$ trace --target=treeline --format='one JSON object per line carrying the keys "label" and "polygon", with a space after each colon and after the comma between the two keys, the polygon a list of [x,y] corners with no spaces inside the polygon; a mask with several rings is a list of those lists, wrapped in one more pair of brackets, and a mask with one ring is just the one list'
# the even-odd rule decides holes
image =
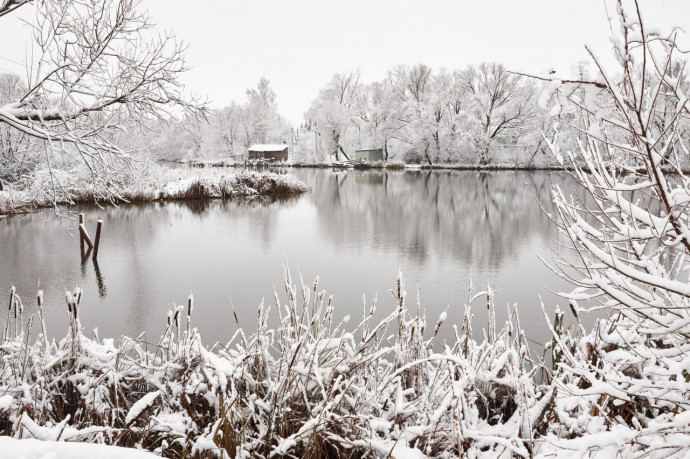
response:
{"label": "treeline", "polygon": [[[512,73],[500,64],[484,63],[457,70],[434,70],[425,65],[395,67],[381,80],[366,84],[362,82],[358,72],[335,74],[312,102],[299,126],[292,126],[278,111],[277,96],[267,79],[262,78],[255,87],[246,91],[247,99],[210,112],[205,118],[192,115],[181,118],[156,119],[119,130],[115,142],[129,151],[138,152],[138,157],[170,160],[189,159],[224,159],[243,161],[250,145],[260,143],[289,144],[292,162],[322,163],[351,157],[355,150],[363,148],[382,148],[385,160],[419,164],[502,165],[524,168],[539,167],[558,167],[557,159],[550,153],[548,143],[558,143],[562,151],[578,151],[577,144],[592,127],[579,114],[578,101],[595,104],[600,114],[610,113],[616,103],[595,86],[569,85],[567,91],[556,82],[545,81]],[[43,145],[19,131],[0,125],[0,180],[11,183],[45,168],[45,159],[36,153]],[[11,75],[0,75],[0,102],[13,99],[21,90],[22,81]],[[673,111],[669,108],[652,114],[658,125],[666,125]],[[69,165],[60,163],[61,158],[52,158],[54,170],[67,169]],[[585,67],[576,77],[584,81],[589,78]],[[65,160],[74,161],[73,157],[65,156]]]}
{"label": "treeline", "polygon": [[452,163],[490,164],[519,162],[522,167],[548,160],[541,133],[551,122],[549,115],[538,103],[541,85],[533,80],[511,73],[501,64],[484,63],[459,70],[434,70],[425,65],[399,66],[389,71],[384,79],[368,84],[362,84],[358,73],[336,74],[312,103],[299,130],[297,154],[308,160],[321,161],[332,155],[336,157],[358,148],[382,148],[386,159],[425,164]]}
{"label": "treeline", "polygon": [[[242,155],[252,143],[289,143],[292,161],[315,163],[343,159],[359,148],[382,148],[386,160],[425,164],[453,163],[466,164],[507,164],[522,167],[552,165],[553,161],[542,134],[552,135],[552,125],[565,115],[546,109],[549,96],[544,97],[545,86],[542,82],[512,73],[500,64],[485,63],[458,70],[434,70],[425,65],[395,67],[381,80],[368,84],[363,83],[358,72],[336,74],[311,103],[299,126],[292,126],[278,113],[275,93],[265,78],[256,87],[247,91],[247,101],[243,104],[234,103],[213,113],[206,121],[182,120],[165,129],[149,147],[157,157],[228,157]],[[575,117],[566,115],[566,124],[571,124]]]}
{"label": "treeline", "polygon": [[[563,152],[572,152],[574,161],[581,162],[580,143],[590,139],[604,143],[611,140],[632,141],[623,134],[614,133],[583,116],[583,106],[587,106],[596,120],[608,116],[622,124],[627,120],[616,118],[620,101],[635,96],[622,84],[613,85],[620,94],[615,97],[604,90],[604,82],[592,83],[591,68],[583,62],[566,81],[552,73],[543,77],[530,77],[514,73],[497,63],[484,63],[457,70],[435,70],[425,65],[395,67],[381,80],[368,84],[361,83],[358,72],[335,75],[312,102],[301,125],[294,132],[295,144],[292,157],[296,161],[319,162],[337,159],[360,148],[382,148],[385,160],[419,164],[506,165],[525,168],[538,167],[559,167],[560,163],[548,145],[557,146]],[[659,141],[669,146],[665,150],[665,160],[674,159],[683,169],[690,166],[687,153],[690,142],[690,126],[686,120],[677,118],[677,108],[671,103],[673,92],[669,85],[657,95],[658,109],[647,114],[651,122],[663,133],[673,124],[681,125],[676,139],[662,133]],[[683,73],[683,64],[672,58],[667,62],[671,83],[681,91],[686,92],[690,85]],[[659,78],[648,69],[627,68],[613,79],[617,81],[627,76],[657,83]],[[633,169],[643,167],[638,161],[627,165]]]}
{"label": "treeline", "polygon": [[186,158],[240,158],[252,144],[263,143],[290,143],[292,133],[289,123],[279,114],[276,101],[277,97],[268,80],[263,77],[254,88],[250,88],[246,90],[247,100],[243,103],[233,102],[224,108],[211,112],[207,118],[190,117],[166,123],[159,122],[151,126],[152,138],[142,139],[137,136],[132,138],[132,146],[137,149],[150,152],[157,159],[176,160]]}

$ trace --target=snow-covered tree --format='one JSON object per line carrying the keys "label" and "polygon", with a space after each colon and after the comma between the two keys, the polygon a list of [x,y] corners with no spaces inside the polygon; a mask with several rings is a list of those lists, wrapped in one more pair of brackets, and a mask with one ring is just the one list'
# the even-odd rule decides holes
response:
{"label": "snow-covered tree", "polygon": [[311,104],[306,116],[308,120],[313,121],[317,133],[323,145],[323,159],[332,154],[338,161],[342,152],[347,157],[342,140],[347,136],[348,130],[356,126],[353,122],[358,97],[359,85],[359,73],[355,71],[344,74],[336,74],[325,88],[321,89],[317,97]]}
{"label": "snow-covered tree", "polygon": [[247,116],[246,120],[250,143],[261,143],[278,142],[284,140],[279,138],[284,136],[282,120],[277,110],[276,97],[276,92],[270,87],[270,83],[266,78],[261,78],[256,88],[247,90],[248,104],[246,107]]}
{"label": "snow-covered tree", "polygon": [[492,144],[498,141],[506,143],[515,143],[518,137],[522,134],[524,126],[534,115],[535,101],[532,95],[536,93],[531,82],[526,82],[524,78],[509,72],[503,65],[482,63],[477,67],[469,67],[467,81],[471,95],[472,109],[474,130],[473,137],[480,164],[488,164],[491,160],[490,156]]}
{"label": "snow-covered tree", "polygon": [[[30,150],[34,143],[30,136],[5,124],[0,124],[0,190],[4,189],[2,183],[13,183],[18,181],[27,174],[32,172],[39,158]],[[0,106],[10,103],[25,93],[26,89],[20,77],[14,74],[5,73],[0,75]]]}
{"label": "snow-covered tree", "polygon": [[[99,189],[107,189],[121,160],[129,160],[129,153],[112,140],[119,129],[155,118],[166,118],[175,113],[198,114],[204,106],[186,98],[178,78],[186,69],[184,58],[185,46],[170,33],[154,34],[150,18],[138,0],[95,0],[85,2],[62,0],[33,2],[33,15],[29,21],[34,57],[27,67],[27,80],[22,82],[22,92],[0,106],[0,125],[20,132],[43,143],[46,163],[50,164],[58,156],[66,154],[79,158],[88,166],[92,181],[105,185]],[[5,0],[0,3],[0,21],[12,20],[12,12],[29,1]]]}
{"label": "snow-covered tree", "polygon": [[247,147],[248,141],[243,139],[243,133],[242,126],[245,114],[243,107],[234,102],[220,110],[214,112],[211,122],[217,136],[217,142],[219,143],[221,151],[228,155],[234,155],[238,149]]}

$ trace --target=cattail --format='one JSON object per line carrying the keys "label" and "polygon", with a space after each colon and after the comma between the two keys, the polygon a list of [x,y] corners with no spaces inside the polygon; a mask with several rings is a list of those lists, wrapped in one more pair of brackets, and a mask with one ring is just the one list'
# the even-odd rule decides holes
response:
{"label": "cattail", "polygon": [[438,320],[435,326],[433,336],[436,337],[440,328],[447,318],[447,311],[443,311],[440,315]]}
{"label": "cattail", "polygon": [[186,331],[188,336],[189,336],[191,325],[191,316],[193,308],[193,303],[194,301],[193,296],[190,291],[190,294],[188,298],[187,312],[186,323]]}
{"label": "cattail", "polygon": [[66,291],[65,294],[66,301],[68,305],[68,308],[71,308],[71,305],[73,297],[70,291]]}
{"label": "cattail", "polygon": [[10,293],[9,307],[8,310],[11,311],[13,307],[14,303],[15,294],[16,290],[15,286],[11,286]]}

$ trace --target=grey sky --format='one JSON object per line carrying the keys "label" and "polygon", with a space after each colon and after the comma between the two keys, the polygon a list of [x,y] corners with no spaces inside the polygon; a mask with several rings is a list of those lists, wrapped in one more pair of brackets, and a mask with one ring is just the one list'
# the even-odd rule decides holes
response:
{"label": "grey sky", "polygon": [[[280,111],[291,121],[299,123],[310,102],[335,73],[359,68],[364,82],[382,78],[387,70],[398,64],[424,63],[433,67],[457,68],[486,61],[502,62],[511,69],[539,72],[552,67],[567,75],[572,63],[586,59],[584,43],[592,44],[600,55],[606,55],[610,47],[608,38],[611,34],[603,0],[427,0],[423,2],[406,0],[283,0],[191,2],[178,0],[143,0],[158,26],[170,29],[190,44],[188,63],[194,68],[183,78],[189,90],[200,95],[208,95],[214,107],[223,107],[233,101],[244,102],[246,89],[255,85],[262,76],[269,79],[277,93]],[[667,29],[672,26],[690,27],[690,0],[640,0],[648,24]],[[19,20],[13,16],[0,21],[0,68],[21,72],[21,66],[8,60],[23,62],[26,55]],[[608,0],[608,14],[615,14],[615,3]]]}

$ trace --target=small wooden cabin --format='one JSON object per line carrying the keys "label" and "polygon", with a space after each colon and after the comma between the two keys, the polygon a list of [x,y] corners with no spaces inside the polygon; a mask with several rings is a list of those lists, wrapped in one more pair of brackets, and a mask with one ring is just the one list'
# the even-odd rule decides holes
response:
{"label": "small wooden cabin", "polygon": [[383,149],[377,148],[379,149],[361,149],[355,151],[355,160],[372,161],[383,161],[384,159]]}
{"label": "small wooden cabin", "polygon": [[248,158],[250,161],[255,160],[272,160],[276,162],[284,162],[288,160],[288,144],[255,144],[248,149]]}

